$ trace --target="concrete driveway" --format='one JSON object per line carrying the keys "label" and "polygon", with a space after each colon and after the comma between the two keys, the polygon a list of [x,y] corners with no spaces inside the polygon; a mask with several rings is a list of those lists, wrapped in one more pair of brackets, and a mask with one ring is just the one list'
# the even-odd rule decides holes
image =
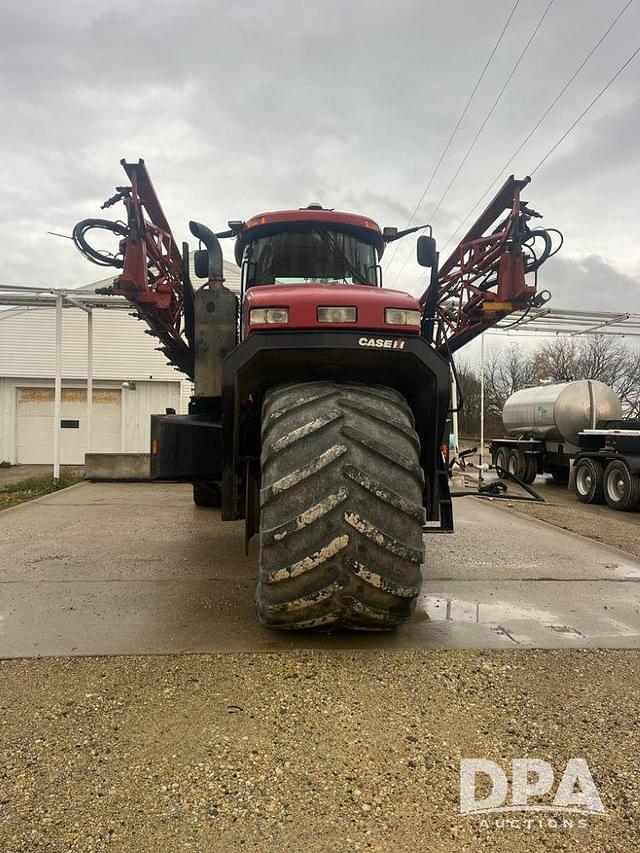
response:
{"label": "concrete driveway", "polygon": [[466,497],[455,502],[457,533],[427,537],[427,564],[423,589],[413,621],[393,634],[350,634],[278,633],[258,626],[252,609],[257,550],[245,557],[242,523],[222,523],[217,511],[194,508],[190,486],[162,484],[82,484],[0,513],[0,657],[150,653],[271,651],[295,648],[315,648],[640,647],[640,561],[626,554],[532,519],[516,516],[486,501]]}

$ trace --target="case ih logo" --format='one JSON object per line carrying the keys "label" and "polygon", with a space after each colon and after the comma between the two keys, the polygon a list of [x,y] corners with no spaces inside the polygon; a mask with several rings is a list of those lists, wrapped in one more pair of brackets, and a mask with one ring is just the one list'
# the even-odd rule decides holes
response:
{"label": "case ih logo", "polygon": [[398,339],[387,339],[364,337],[358,339],[358,345],[365,347],[392,349],[404,349],[406,341]]}

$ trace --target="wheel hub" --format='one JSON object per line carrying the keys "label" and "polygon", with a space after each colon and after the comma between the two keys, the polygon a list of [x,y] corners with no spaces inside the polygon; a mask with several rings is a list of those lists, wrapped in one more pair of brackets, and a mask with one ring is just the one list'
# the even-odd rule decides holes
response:
{"label": "wheel hub", "polygon": [[608,478],[608,488],[610,497],[617,501],[622,500],[624,496],[625,486],[624,480],[617,472]]}
{"label": "wheel hub", "polygon": [[585,468],[581,468],[578,473],[576,480],[576,485],[580,494],[587,495],[591,489],[593,484],[593,480],[589,471]]}

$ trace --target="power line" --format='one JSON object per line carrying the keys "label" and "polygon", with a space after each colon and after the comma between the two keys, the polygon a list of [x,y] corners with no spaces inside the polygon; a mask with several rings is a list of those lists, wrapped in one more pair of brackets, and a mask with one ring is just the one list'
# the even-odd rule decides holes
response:
{"label": "power line", "polygon": [[[447,153],[458,130],[486,73],[513,17],[521,0],[517,0],[509,14],[497,40],[493,47],[456,123],[443,149],[427,183],[415,207],[405,228],[410,227],[426,195],[430,188],[443,160]],[[393,262],[399,247],[399,242],[394,250],[387,266],[387,271]]]}
{"label": "power line", "polygon": [[515,73],[533,41],[553,4],[556,0],[549,0],[546,7],[507,78],[504,84],[472,141],[469,147],[452,178],[439,200],[430,218],[433,219],[440,208],[445,198],[466,162],[474,147],[496,108]]}
{"label": "power line", "polygon": [[[600,98],[640,52],[640,47],[637,47],[623,64],[607,82],[582,112],[547,152],[531,171],[532,176],[545,162],[569,135]],[[421,279],[419,278],[414,282],[414,286]]]}
{"label": "power line", "polygon": [[634,0],[628,0],[616,15],[602,35],[589,51],[573,73],[564,84],[555,97],[539,118],[531,129],[501,168],[492,182],[475,203],[445,243],[441,251],[447,247],[481,203],[501,178],[509,166],[531,138],[594,54],[607,37],[615,25]]}
{"label": "power line", "polygon": [[[483,121],[471,142],[451,179],[431,213],[430,219],[432,222],[472,152],[477,142],[502,98],[511,81],[550,10],[555,0],[549,0],[523,48]],[[402,273],[409,259],[408,254],[403,264],[391,284],[393,286]]]}
{"label": "power line", "polygon": [[573,130],[604,93],[622,73],[640,51],[638,46],[618,70],[610,79],[589,104],[551,148],[547,152],[534,168],[531,172],[531,176],[537,171]]}

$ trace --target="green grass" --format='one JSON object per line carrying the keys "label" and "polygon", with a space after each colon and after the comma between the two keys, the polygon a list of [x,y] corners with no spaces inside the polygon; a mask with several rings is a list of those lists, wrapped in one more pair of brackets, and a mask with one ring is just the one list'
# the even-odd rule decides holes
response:
{"label": "green grass", "polygon": [[42,476],[29,478],[8,484],[0,488],[0,510],[68,487],[80,481],[83,477],[77,476],[64,476],[56,480],[51,476]]}

